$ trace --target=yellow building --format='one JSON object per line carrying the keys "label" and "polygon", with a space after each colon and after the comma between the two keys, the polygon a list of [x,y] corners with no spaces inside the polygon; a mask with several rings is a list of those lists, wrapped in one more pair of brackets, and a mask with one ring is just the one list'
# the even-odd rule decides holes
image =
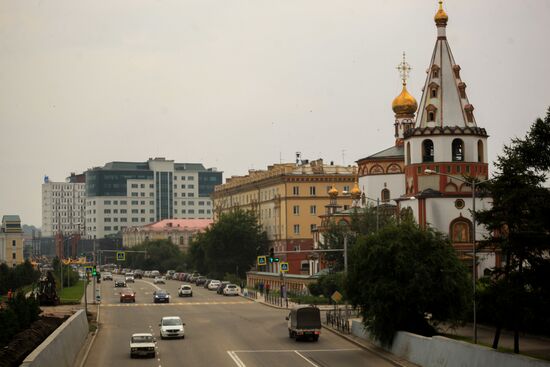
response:
{"label": "yellow building", "polygon": [[345,195],[338,202],[346,210],[351,204],[353,199],[347,194],[354,185],[355,167],[326,164],[320,159],[312,162],[304,161],[296,164],[292,163],[270,165],[267,170],[251,170],[248,175],[228,178],[225,184],[216,186],[213,196],[214,204],[214,218],[217,219],[221,213],[226,213],[237,208],[254,212],[263,228],[267,233],[271,247],[281,260],[289,262],[290,274],[309,274],[308,253],[284,253],[288,251],[299,251],[313,249],[313,233],[321,223],[320,215],[324,214],[325,206],[331,202],[328,191],[334,188]]}
{"label": "yellow building", "polygon": [[16,215],[5,215],[2,219],[2,225],[0,231],[0,262],[6,263],[10,266],[15,266],[24,262],[23,251],[23,245],[24,235],[22,231],[20,218]]}

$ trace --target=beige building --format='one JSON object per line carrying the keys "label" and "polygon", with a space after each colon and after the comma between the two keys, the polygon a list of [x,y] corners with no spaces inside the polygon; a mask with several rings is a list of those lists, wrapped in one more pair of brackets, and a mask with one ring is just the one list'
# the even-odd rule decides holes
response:
{"label": "beige building", "polygon": [[0,262],[6,263],[10,266],[15,266],[24,262],[23,249],[24,235],[22,231],[20,218],[16,215],[5,215],[2,219],[2,225],[0,231]]}
{"label": "beige building", "polygon": [[[313,248],[313,233],[321,223],[320,218],[330,200],[328,191],[334,187],[341,193],[348,193],[354,184],[355,167],[326,164],[320,159],[312,162],[306,161],[271,165],[267,170],[251,170],[248,175],[228,178],[225,184],[216,186],[213,196],[215,221],[220,214],[238,208],[254,212],[257,216],[259,222],[267,233],[270,244],[281,260],[289,262],[290,274],[309,274],[308,253],[283,253],[287,251],[307,250]],[[339,204],[346,210],[351,204],[352,200],[350,195],[340,198]],[[279,271],[275,265],[274,271]]]}
{"label": "beige building", "polygon": [[123,246],[129,248],[133,247],[147,241],[167,239],[178,246],[182,252],[187,252],[189,248],[190,242],[194,236],[203,231],[211,225],[213,221],[210,219],[165,219],[157,222],[142,226],[125,228],[122,233],[123,237]]}

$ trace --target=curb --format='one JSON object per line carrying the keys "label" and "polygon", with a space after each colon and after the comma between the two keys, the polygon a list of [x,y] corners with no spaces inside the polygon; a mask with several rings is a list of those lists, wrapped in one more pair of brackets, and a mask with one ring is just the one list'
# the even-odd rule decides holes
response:
{"label": "curb", "polygon": [[90,352],[91,348],[92,347],[96,337],[99,332],[100,328],[100,322],[99,324],[100,316],[100,304],[97,304],[97,312],[96,321],[97,327],[93,334],[86,351],[79,366],[79,367],[83,367],[86,362]]}

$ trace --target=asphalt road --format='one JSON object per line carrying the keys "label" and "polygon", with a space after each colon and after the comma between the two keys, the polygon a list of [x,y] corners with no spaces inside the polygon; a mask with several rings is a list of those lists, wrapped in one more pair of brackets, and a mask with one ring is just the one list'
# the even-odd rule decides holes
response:
{"label": "asphalt road", "polygon": [[[153,285],[151,279],[144,278],[129,286],[137,292],[135,304],[119,304],[118,288],[114,288],[114,282],[103,281],[100,285],[102,300],[100,308],[100,329],[86,362],[85,367],[108,366],[146,366],[150,367],[193,366],[261,367],[282,366],[310,367],[341,366],[393,366],[389,362],[327,331],[323,331],[318,342],[297,341],[289,338],[285,318],[287,311],[273,308],[239,297],[224,297],[201,287],[193,286],[193,298],[178,298],[177,289],[182,282],[168,281],[166,285]],[[129,337],[136,332],[151,332],[157,339],[157,357],[148,359],[130,359]],[[185,339],[160,340],[158,324],[162,316],[181,316],[185,324]],[[153,304],[152,292],[159,286],[167,290],[172,297],[170,304]]]}

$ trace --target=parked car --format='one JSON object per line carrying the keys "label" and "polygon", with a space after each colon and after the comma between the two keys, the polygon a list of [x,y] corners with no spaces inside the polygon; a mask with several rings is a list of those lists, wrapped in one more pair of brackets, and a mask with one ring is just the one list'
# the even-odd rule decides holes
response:
{"label": "parked car", "polygon": [[286,319],[288,322],[288,327],[289,337],[298,339],[301,338],[310,338],[314,341],[318,341],[321,331],[320,309],[314,306],[297,306],[292,309]]}
{"label": "parked car", "polygon": [[155,357],[156,355],[154,338],[153,338],[152,334],[148,333],[136,333],[132,335],[130,343],[130,354],[131,358],[138,356],[142,356]]}
{"label": "parked car", "polygon": [[151,277],[151,271],[144,271],[143,276],[148,278]]}
{"label": "parked car", "polygon": [[165,277],[161,276],[156,276],[153,282],[155,284],[165,284]]}
{"label": "parked car", "polygon": [[121,287],[125,288],[126,286],[126,282],[122,280],[116,280],[114,284],[115,287]]}
{"label": "parked car", "polygon": [[112,281],[113,279],[112,273],[110,272],[105,272],[102,274],[102,278],[105,282],[105,280],[108,280]]}
{"label": "parked car", "polygon": [[220,286],[221,282],[218,280],[211,280],[208,285],[208,289],[211,290],[215,290]]}
{"label": "parked car", "polygon": [[223,294],[223,289],[229,284],[231,283],[227,281],[222,281],[216,291],[217,291],[218,294]]}
{"label": "parked car", "polygon": [[193,293],[192,291],[192,287],[189,285],[181,285],[178,291],[178,295],[181,297],[188,296],[188,297],[192,297]]}
{"label": "parked car", "polygon": [[132,282],[130,283],[135,283],[134,276],[130,276],[126,275],[125,278],[126,283]]}
{"label": "parked car", "polygon": [[185,338],[184,329],[184,324],[179,316],[168,316],[166,317],[162,317],[161,322],[159,323],[161,339],[168,338]]}
{"label": "parked car", "polygon": [[166,290],[161,290],[163,289],[153,292],[153,302],[156,303],[169,303],[170,301],[170,297],[169,292],[168,294]]}
{"label": "parked car", "polygon": [[128,288],[123,288],[120,292],[120,303],[129,302],[135,303],[135,294],[136,294],[132,289]]}
{"label": "parked car", "polygon": [[143,270],[137,269],[134,272],[134,278],[137,279],[142,279],[142,278],[144,274]]}
{"label": "parked car", "polygon": [[161,275],[159,271],[157,270],[152,270],[150,274],[151,275],[149,276],[153,278]]}
{"label": "parked car", "polygon": [[224,296],[235,295],[233,296],[238,296],[240,292],[240,287],[234,284],[228,284],[223,290],[223,294]]}
{"label": "parked car", "polygon": [[204,288],[208,289],[208,286],[212,279],[206,279],[202,284]]}
{"label": "parked car", "polygon": [[203,285],[206,280],[206,277],[204,276],[198,276],[200,277],[196,278],[195,283],[197,286]]}

